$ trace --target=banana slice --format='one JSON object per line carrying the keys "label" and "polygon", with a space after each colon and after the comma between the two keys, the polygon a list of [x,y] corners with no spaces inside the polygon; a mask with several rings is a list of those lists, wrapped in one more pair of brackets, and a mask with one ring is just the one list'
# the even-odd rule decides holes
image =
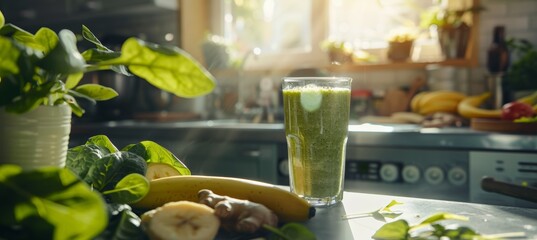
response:
{"label": "banana slice", "polygon": [[171,166],[167,164],[161,163],[149,163],[147,169],[146,174],[146,178],[151,181],[152,180],[164,177],[175,176],[181,175],[180,172]]}
{"label": "banana slice", "polygon": [[208,206],[198,203],[187,201],[178,201],[176,202],[171,202],[145,213],[141,217],[142,227],[148,234],[151,240],[174,240],[178,239],[191,240],[211,240],[215,238],[220,226],[220,220],[214,214],[214,210]]}

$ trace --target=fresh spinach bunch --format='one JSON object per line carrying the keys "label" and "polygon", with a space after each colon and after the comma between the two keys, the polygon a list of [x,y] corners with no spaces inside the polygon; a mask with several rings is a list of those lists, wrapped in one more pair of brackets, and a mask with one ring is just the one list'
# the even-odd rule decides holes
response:
{"label": "fresh spinach bunch", "polygon": [[175,155],[165,148],[154,142],[150,141],[143,141],[139,143],[129,145],[120,150],[115,146],[107,136],[103,135],[97,135],[89,138],[85,144],[68,149],[66,163],[66,167],[74,172],[79,178],[84,180],[88,184],[95,190],[101,192],[108,202],[129,204],[138,201],[146,195],[149,189],[149,181],[144,177],[147,170],[147,164],[154,163],[162,163],[170,165],[183,175],[191,175],[190,171]]}
{"label": "fresh spinach bunch", "polygon": [[187,53],[176,47],[158,45],[135,38],[129,38],[123,44],[120,52],[113,51],[103,45],[87,27],[82,26],[82,35],[85,40],[96,46],[81,53],[77,48],[77,38],[72,31],[65,29],[57,33],[46,27],[40,28],[34,35],[14,25],[0,22],[0,107],[5,107],[6,111],[16,113],[24,113],[36,108],[41,105],[56,105],[68,103],[75,115],[81,116],[84,112],[74,97],[87,99],[91,101],[107,100],[119,95],[112,89],[96,84],[79,84],[85,72],[108,70],[113,70],[119,73],[128,75],[132,74],[136,75],[157,87],[181,97],[195,97],[209,93],[215,87],[215,81],[211,74],[198,63]]}

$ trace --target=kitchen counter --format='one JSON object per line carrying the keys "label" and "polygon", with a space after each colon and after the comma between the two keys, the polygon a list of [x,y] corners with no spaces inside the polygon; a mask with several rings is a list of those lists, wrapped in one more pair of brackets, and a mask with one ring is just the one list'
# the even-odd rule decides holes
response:
{"label": "kitchen counter", "polygon": [[391,211],[399,211],[403,214],[393,220],[404,219],[411,224],[416,224],[429,216],[441,212],[446,212],[461,215],[468,217],[469,221],[458,221],[452,220],[438,222],[445,226],[454,223],[472,228],[481,234],[495,234],[517,232],[523,232],[525,236],[517,239],[537,239],[537,209],[531,209],[480,204],[465,203],[446,201],[399,197],[351,192],[345,192],[343,202],[329,208],[318,208],[316,216],[306,223],[307,227],[316,233],[318,239],[369,239],[385,223],[369,217],[357,218],[345,220],[341,217],[344,215],[357,214],[371,212],[383,207],[393,199],[404,204],[392,206]]}
{"label": "kitchen counter", "polygon": [[[510,151],[522,151],[533,152],[537,151],[537,135],[511,134],[477,131],[466,127],[458,128],[422,128],[418,125],[406,124],[387,124],[383,125],[369,124],[350,124],[348,145],[365,146],[407,147],[455,149]],[[79,137],[86,138],[93,135],[99,134],[144,140],[172,139],[185,140],[195,140],[199,139],[220,141],[255,142],[266,142],[285,143],[284,127],[282,123],[267,124],[242,123],[233,120],[217,120],[182,122],[148,122],[128,120],[97,123],[77,123],[73,124],[71,136],[75,138]]]}

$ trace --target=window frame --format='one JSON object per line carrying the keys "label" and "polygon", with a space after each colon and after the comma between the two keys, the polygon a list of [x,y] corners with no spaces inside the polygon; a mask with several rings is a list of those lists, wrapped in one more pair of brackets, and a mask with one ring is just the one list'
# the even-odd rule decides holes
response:
{"label": "window frame", "polygon": [[[478,14],[472,14],[471,18],[472,28],[466,56],[464,59],[449,60],[438,62],[420,62],[388,63],[368,64],[350,63],[342,65],[331,65],[327,53],[321,49],[321,42],[328,38],[329,12],[329,0],[312,0],[311,19],[312,26],[314,26],[311,37],[312,48],[310,52],[263,53],[256,57],[248,57],[246,62],[243,66],[243,70],[248,71],[287,71],[302,68],[321,68],[336,72],[343,71],[351,71],[349,72],[362,71],[392,69],[410,69],[423,68],[427,65],[432,63],[436,64],[466,67],[474,67],[478,65],[477,50],[479,21]],[[179,0],[180,32],[180,46],[202,64],[204,61],[201,46],[207,32],[218,34],[223,32],[223,24],[218,20],[222,18],[224,11],[220,0]],[[470,0],[474,6],[479,5],[479,0]],[[449,7],[453,7],[451,3]]]}

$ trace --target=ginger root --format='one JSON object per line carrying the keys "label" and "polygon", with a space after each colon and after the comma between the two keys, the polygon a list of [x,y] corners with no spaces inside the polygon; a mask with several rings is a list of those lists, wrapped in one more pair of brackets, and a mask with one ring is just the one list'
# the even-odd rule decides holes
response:
{"label": "ginger root", "polygon": [[265,224],[272,226],[277,226],[278,218],[274,212],[261,204],[245,200],[238,199],[226,196],[222,196],[214,193],[210,190],[205,189],[198,191],[198,196],[199,202],[208,206],[215,210],[214,214],[221,220],[221,225],[225,230],[243,233],[253,233],[257,231]]}

